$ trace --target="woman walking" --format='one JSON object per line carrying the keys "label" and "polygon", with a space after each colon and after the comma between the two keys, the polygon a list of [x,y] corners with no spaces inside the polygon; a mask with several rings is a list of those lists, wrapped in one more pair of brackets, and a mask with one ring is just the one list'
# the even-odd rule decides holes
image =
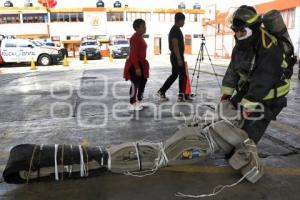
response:
{"label": "woman walking", "polygon": [[135,32],[130,39],[130,53],[129,57],[126,61],[124,69],[124,77],[126,81],[129,80],[131,81],[131,85],[129,93],[130,95],[130,105],[129,110],[136,111],[143,109],[142,99],[143,101],[143,95],[146,83],[149,76],[149,64],[146,58],[146,53],[147,45],[143,37],[146,31],[146,22],[142,19],[136,19],[133,23],[133,28]]}

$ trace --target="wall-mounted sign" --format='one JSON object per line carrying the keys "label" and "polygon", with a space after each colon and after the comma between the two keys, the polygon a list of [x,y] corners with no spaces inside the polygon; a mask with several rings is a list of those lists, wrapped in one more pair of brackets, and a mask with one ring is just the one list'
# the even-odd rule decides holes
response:
{"label": "wall-mounted sign", "polygon": [[52,36],[51,39],[53,41],[60,41],[60,36]]}
{"label": "wall-mounted sign", "polygon": [[100,17],[98,16],[91,16],[90,21],[91,26],[95,27],[99,27],[100,25]]}

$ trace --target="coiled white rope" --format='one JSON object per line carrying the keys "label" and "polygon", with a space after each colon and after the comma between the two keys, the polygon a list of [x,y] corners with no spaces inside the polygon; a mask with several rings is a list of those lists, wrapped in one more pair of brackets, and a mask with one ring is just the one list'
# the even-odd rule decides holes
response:
{"label": "coiled white rope", "polygon": [[[198,198],[201,198],[215,196],[221,192],[226,188],[230,188],[235,186],[237,185],[246,178],[249,179],[251,179],[256,176],[260,173],[259,168],[256,166],[260,166],[258,164],[258,160],[256,159],[254,159],[255,163],[255,166],[249,171],[240,179],[234,183],[229,185],[219,185],[214,188],[212,193],[209,194],[193,195],[186,194],[179,192],[176,193],[175,196],[180,197]],[[248,143],[250,140],[248,137],[243,143],[247,146],[253,147],[256,148],[256,146]],[[255,153],[257,152],[250,151],[249,152]],[[253,174],[253,175],[250,174],[254,173]],[[249,176],[250,175],[252,176]]]}
{"label": "coiled white rope", "polygon": [[[124,175],[136,177],[141,178],[152,175],[154,175],[160,167],[165,166],[168,164],[168,159],[165,152],[164,147],[162,142],[160,143],[148,142],[154,144],[154,145],[158,145],[160,149],[158,156],[155,160],[155,167],[153,169],[145,170],[137,172],[129,172],[129,171],[124,173]],[[136,148],[137,152],[137,156],[139,157],[138,148]],[[138,142],[134,143],[137,144],[137,143]]]}
{"label": "coiled white rope", "polygon": [[[72,164],[69,169],[69,177],[71,177],[73,166],[73,160],[72,160]],[[70,145],[70,149],[72,154],[72,158],[73,158],[73,147],[74,146]]]}
{"label": "coiled white rope", "polygon": [[58,144],[55,144],[54,160],[55,166],[55,180],[58,181],[59,180],[58,171],[57,158]]}
{"label": "coiled white rope", "polygon": [[157,165],[155,168],[148,170],[141,171],[137,172],[129,172],[129,171],[124,173],[124,175],[129,176],[131,176],[141,178],[148,176],[153,175],[157,172],[158,169]]}
{"label": "coiled white rope", "polygon": [[139,152],[138,146],[138,142],[133,142],[134,147],[135,147],[137,159],[138,165],[139,170],[141,170],[141,164]]}
{"label": "coiled white rope", "polygon": [[167,166],[168,162],[169,161],[165,152],[165,150],[163,144],[164,143],[159,143],[160,150],[161,156],[158,167]]}
{"label": "coiled white rope", "polygon": [[212,193],[208,194],[194,195],[186,194],[179,192],[176,193],[175,196],[180,197],[198,198],[201,198],[215,196],[221,192],[226,188],[230,188],[235,186],[239,184],[242,181],[250,174],[256,170],[257,170],[257,167],[253,167],[250,171],[246,173],[243,177],[236,182],[232,184],[228,185],[219,185],[214,188]]}
{"label": "coiled white rope", "polygon": [[78,145],[80,156],[80,175],[81,177],[86,176],[87,176],[86,167],[84,161],[82,146],[80,145]]}
{"label": "coiled white rope", "polygon": [[212,137],[211,136],[210,131],[209,133],[209,128],[210,126],[202,130],[202,132],[206,139],[208,143],[210,150],[211,155],[213,155],[214,151],[215,153],[214,141]]}
{"label": "coiled white rope", "polygon": [[99,145],[98,147],[101,154],[101,166],[103,166],[103,152],[101,147]]}
{"label": "coiled white rope", "polygon": [[108,162],[107,166],[109,171],[111,171],[111,156],[110,151],[106,151],[108,152],[108,159],[107,164]]}

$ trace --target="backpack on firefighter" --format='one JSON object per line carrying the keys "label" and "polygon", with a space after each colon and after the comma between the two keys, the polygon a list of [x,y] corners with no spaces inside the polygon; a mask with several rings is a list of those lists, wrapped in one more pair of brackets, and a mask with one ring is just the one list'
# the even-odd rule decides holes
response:
{"label": "backpack on firefighter", "polygon": [[262,22],[266,30],[272,35],[276,37],[279,47],[283,50],[284,54],[284,61],[282,66],[284,75],[286,79],[290,79],[293,73],[293,67],[295,64],[297,60],[297,58],[294,53],[294,47],[290,38],[287,28],[279,11],[277,10],[272,10],[265,13],[262,17]]}

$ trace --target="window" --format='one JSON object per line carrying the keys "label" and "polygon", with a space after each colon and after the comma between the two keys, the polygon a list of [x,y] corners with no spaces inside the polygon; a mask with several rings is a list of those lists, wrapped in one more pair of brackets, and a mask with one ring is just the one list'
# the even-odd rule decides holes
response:
{"label": "window", "polygon": [[135,12],[128,12],[127,14],[126,12],[127,20],[128,21],[133,21],[138,18],[137,13]]}
{"label": "window", "polygon": [[51,13],[50,16],[50,21],[53,22],[57,22],[58,19],[57,14],[58,13]]}
{"label": "window", "polygon": [[124,21],[124,15],[123,17],[124,13],[122,12],[107,12],[107,21]]}
{"label": "window", "polygon": [[165,18],[166,22],[170,22],[171,20],[170,14],[171,15],[170,13],[166,13],[165,16]]}
{"label": "window", "polygon": [[20,15],[18,14],[0,14],[0,24],[9,24],[20,23]]}
{"label": "window", "polygon": [[47,46],[51,46],[55,47],[56,46],[55,43],[51,42],[46,42],[45,45]]}
{"label": "window", "polygon": [[153,20],[154,22],[158,22],[159,20],[159,13],[153,13]]}
{"label": "window", "polygon": [[159,22],[165,22],[165,13],[159,13]]}
{"label": "window", "polygon": [[79,13],[73,12],[75,13],[71,12],[73,13],[51,13],[50,16],[50,21],[53,22],[82,22],[84,21],[83,17],[83,13]]}
{"label": "window", "polygon": [[147,21],[151,21],[151,13],[145,12],[127,12],[126,15],[126,21],[134,21],[135,19],[139,19],[139,18],[144,20]]}
{"label": "window", "polygon": [[25,40],[19,40],[18,47],[23,47],[21,48],[28,47],[31,45],[32,47],[32,45],[29,41]]}
{"label": "window", "polygon": [[33,46],[43,46],[43,44],[41,42],[37,41],[33,41],[31,42],[35,45]]}
{"label": "window", "polygon": [[70,21],[73,22],[77,22],[78,21],[78,17],[76,13],[70,13]]}
{"label": "window", "polygon": [[170,14],[170,22],[174,22],[175,20],[175,14],[171,13],[173,14]]}
{"label": "window", "polygon": [[23,23],[47,23],[48,19],[48,16],[45,12],[44,14],[40,13],[41,14],[23,14]]}
{"label": "window", "polygon": [[114,45],[117,45],[128,44],[128,41],[126,40],[118,40],[114,42]]}
{"label": "window", "polygon": [[203,35],[201,34],[193,34],[193,38],[202,38]]}
{"label": "window", "polygon": [[6,48],[12,48],[16,47],[16,42],[12,41],[7,41],[5,45]]}
{"label": "window", "polygon": [[94,45],[98,45],[96,41],[91,41],[87,42],[83,42],[82,41],[81,46],[87,46]]}
{"label": "window", "polygon": [[200,18],[200,14],[194,14],[194,22],[200,22],[201,21]]}
{"label": "window", "polygon": [[71,22],[70,15],[70,13],[64,13],[62,14],[63,18],[63,22]]}
{"label": "window", "polygon": [[286,25],[288,29],[291,29],[295,28],[295,8],[291,9],[289,9],[281,11],[281,14]]}
{"label": "window", "polygon": [[79,22],[83,22],[84,20],[83,13],[77,13],[78,21]]}
{"label": "window", "polygon": [[189,14],[189,21],[192,22],[200,22],[200,14]]}

